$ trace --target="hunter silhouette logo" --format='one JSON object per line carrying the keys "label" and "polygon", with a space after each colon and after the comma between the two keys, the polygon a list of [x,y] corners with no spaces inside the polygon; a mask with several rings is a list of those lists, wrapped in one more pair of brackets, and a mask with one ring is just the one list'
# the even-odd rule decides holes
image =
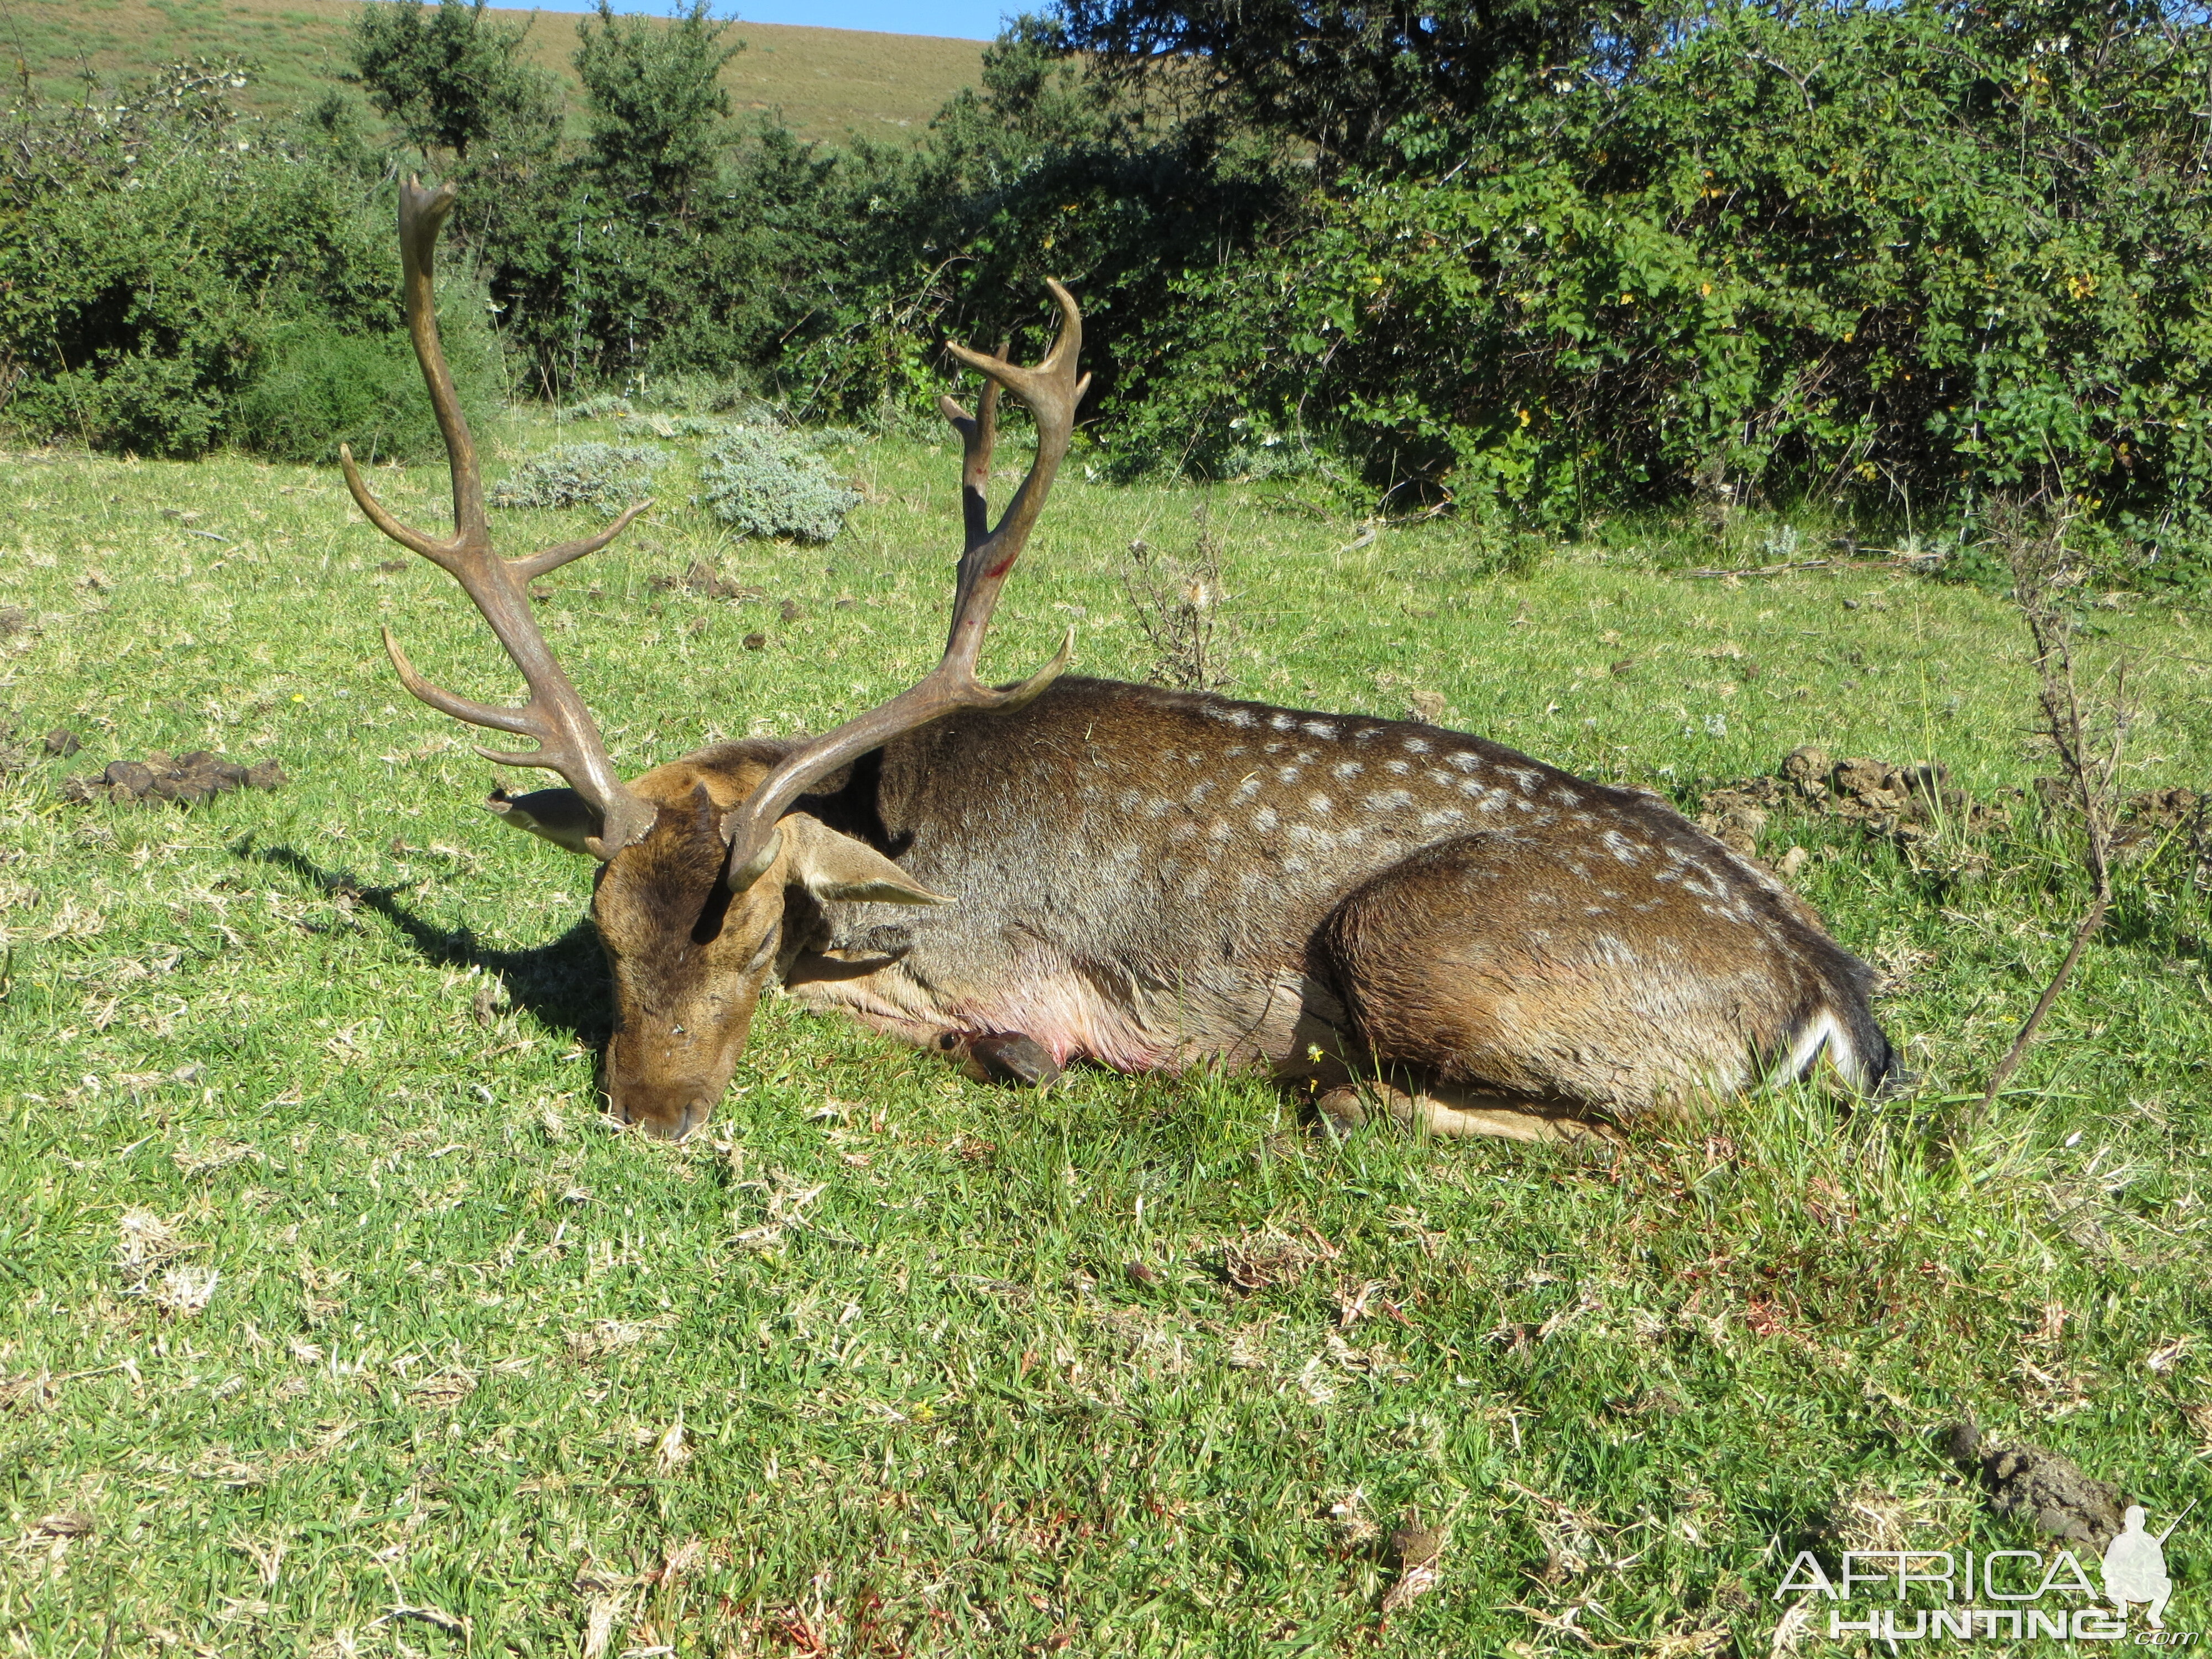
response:
{"label": "hunter silhouette logo", "polygon": [[2195,1500],[2163,1531],[2153,1535],[2145,1529],[2146,1512],[2141,1505],[2130,1505],[2124,1514],[2124,1528],[2107,1547],[2100,1564],[2107,1597],[2124,1620],[2130,1603],[2145,1604],[2147,1623],[2153,1631],[2164,1630],[2162,1614],[2173,1590],[2164,1561],[2163,1544],[2196,1504]]}

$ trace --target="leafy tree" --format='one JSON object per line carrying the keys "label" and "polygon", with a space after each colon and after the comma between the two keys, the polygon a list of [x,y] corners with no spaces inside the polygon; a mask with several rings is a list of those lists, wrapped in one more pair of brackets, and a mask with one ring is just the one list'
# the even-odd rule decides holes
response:
{"label": "leafy tree", "polygon": [[579,45],[574,58],[591,109],[586,164],[595,178],[635,213],[685,218],[712,184],[728,140],[729,101],[718,79],[722,67],[744,46],[743,41],[723,42],[727,25],[712,19],[709,0],[691,0],[665,26],[638,17],[617,17],[608,0],[598,0],[596,13],[578,21]]}
{"label": "leafy tree", "polygon": [[993,124],[1013,139],[1030,145],[1065,147],[1103,138],[1111,96],[1103,80],[1085,71],[1082,60],[1071,51],[1064,27],[1056,21],[1025,13],[1015,19],[982,53],[983,104]]}
{"label": "leafy tree", "polygon": [[2100,520],[2163,572],[2212,573],[2212,348],[2203,330],[2203,272],[2212,266],[2202,89],[2212,68],[2212,37],[2149,12],[2084,8],[2055,33],[1912,0],[1790,19],[1751,5],[1722,6],[1626,81],[1585,76],[1492,108],[1480,122],[1401,121],[1392,161],[1316,191],[1293,233],[1210,268],[1188,267],[1121,351],[1127,368],[1108,419],[1116,448],[1139,465],[1169,455],[1216,472],[1245,471],[1253,433],[1316,439],[1354,455],[1371,484],[1557,522],[1633,503],[1805,498],[1957,525],[1994,492],[2041,489]]}
{"label": "leafy tree", "polygon": [[1328,164],[1373,162],[1382,157],[1390,129],[1408,116],[1462,120],[1480,106],[1500,74],[1571,65],[1617,79],[1629,71],[1657,36],[1655,0],[1060,0],[1058,20],[1065,48],[1091,55],[1109,82],[1139,88],[1147,97],[1178,99],[1215,116],[1285,133],[1312,147]]}
{"label": "leafy tree", "polygon": [[552,148],[561,124],[561,90],[553,76],[520,57],[528,27],[507,27],[486,19],[487,0],[440,0],[434,10],[420,0],[368,0],[355,18],[350,45],[355,77],[368,88],[372,100],[419,149],[446,149],[462,162],[487,144],[515,154],[540,155]]}

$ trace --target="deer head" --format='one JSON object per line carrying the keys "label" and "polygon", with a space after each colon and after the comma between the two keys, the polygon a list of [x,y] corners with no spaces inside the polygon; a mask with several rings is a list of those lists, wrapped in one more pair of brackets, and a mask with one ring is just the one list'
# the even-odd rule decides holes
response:
{"label": "deer head", "polygon": [[[652,502],[630,507],[601,533],[512,560],[494,551],[473,444],[440,344],[433,305],[434,243],[457,194],[407,180],[400,185],[399,226],[407,322],[450,459],[454,532],[441,539],[398,523],[372,496],[348,449],[340,450],[346,482],[361,509],[383,533],[436,564],[462,585],[525,679],[529,698],[520,708],[472,702],[423,681],[386,630],[383,641],[404,685],[417,699],[461,721],[535,740],[533,750],[477,750],[498,764],[555,770],[568,785],[516,797],[495,791],[487,805],[507,823],[600,862],[591,910],[613,972],[617,1018],[601,1077],[613,1110],[658,1136],[680,1137],[704,1121],[726,1086],[747,1036],[760,990],[776,958],[788,896],[912,906],[957,902],[921,888],[878,851],[791,809],[813,783],[888,741],[957,710],[1012,711],[1039,696],[1066,667],[1073,637],[1030,679],[1000,690],[982,685],[975,672],[996,599],[1042,507],[1089,380],[1075,374],[1082,325],[1072,296],[1051,283],[1062,326],[1042,361],[1031,368],[955,345],[950,350],[988,380],[977,416],[945,398],[940,406],[963,438],[965,546],[957,570],[951,632],[940,663],[916,684],[819,738],[790,744],[727,745],[659,768],[624,784],[588,711],[550,650],[529,604],[529,583],[555,568],[604,548]],[[985,499],[1000,388],[1012,392],[1036,417],[1036,459],[994,530]]]}

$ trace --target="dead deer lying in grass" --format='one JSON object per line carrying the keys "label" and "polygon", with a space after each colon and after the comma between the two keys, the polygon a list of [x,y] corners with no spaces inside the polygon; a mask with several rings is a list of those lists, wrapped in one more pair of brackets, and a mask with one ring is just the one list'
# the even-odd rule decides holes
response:
{"label": "dead deer lying in grass", "polygon": [[[453,195],[405,185],[400,210],[408,320],[450,453],[457,532],[443,541],[396,523],[344,457],[353,495],[377,527],[458,579],[528,682],[524,708],[473,703],[426,684],[386,636],[398,675],[413,696],[460,720],[537,739],[538,749],[489,759],[558,771],[572,787],[490,800],[508,823],[600,862],[592,913],[611,961],[617,1009],[602,1077],[614,1109],[657,1135],[682,1136],[705,1121],[726,1085],[770,975],[804,1002],[943,1049],[1014,1051],[1046,1070],[1081,1056],[1131,1072],[1210,1060],[1257,1064],[1317,1088],[1337,1118],[1358,1118],[1363,1097],[1439,1133],[1548,1138],[1662,1112],[1825,1065],[1862,1091],[1882,1083],[1893,1056],[1868,1003],[1870,975],[1786,889],[1649,795],[1585,781],[1483,739],[1416,724],[1287,710],[1146,686],[1060,677],[1067,651],[1018,687],[987,689],[974,672],[994,602],[1043,506],[1082,395],[1079,312],[1056,284],[1060,333],[1035,368],[954,348],[988,383],[977,416],[944,404],[963,441],[965,537],[945,656],[921,683],[817,739],[715,745],[623,782],[532,615],[529,582],[609,543],[640,507],[598,535],[511,561],[493,553],[471,441],[443,360],[431,307],[434,244]],[[1028,405],[1038,429],[1036,461],[995,530],[984,503],[1000,388]]]}

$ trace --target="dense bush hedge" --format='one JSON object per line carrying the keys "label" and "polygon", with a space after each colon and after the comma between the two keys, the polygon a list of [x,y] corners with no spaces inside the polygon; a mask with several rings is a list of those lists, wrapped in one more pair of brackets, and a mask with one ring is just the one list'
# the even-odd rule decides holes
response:
{"label": "dense bush hedge", "polygon": [[[78,117],[18,118],[0,212],[0,365],[15,423],[146,452],[187,453],[227,438],[308,455],[368,425],[409,445],[386,189],[397,167],[426,164],[463,182],[461,234],[489,288],[448,305],[464,360],[494,366],[484,301],[497,313],[509,380],[563,402],[692,375],[819,417],[925,418],[945,374],[939,344],[1048,326],[1042,277],[1067,280],[1085,303],[1093,434],[1114,467],[1230,476],[1310,472],[1391,506],[1425,502],[1554,525],[1629,506],[1820,500],[1825,511],[1966,528],[1992,491],[2064,495],[2152,578],[2197,581],[2212,570],[2212,206],[2207,198],[2212,34],[2202,15],[2143,0],[1863,0],[1813,11],[1717,0],[1698,10],[1468,0],[1407,14],[1291,0],[1199,11],[1153,0],[1084,0],[1012,29],[917,148],[815,149],[771,123],[733,125],[714,74],[734,45],[697,3],[664,29],[601,10],[577,25],[589,137],[563,149],[517,47],[471,3],[374,0],[359,33],[362,77],[427,155],[368,144],[335,100],[282,134],[246,131],[226,113],[224,84],[185,82]],[[1234,19],[1301,44],[1301,95],[1279,97],[1267,52],[1188,53]]]}
{"label": "dense bush hedge", "polygon": [[1954,515],[1990,490],[2046,486],[2072,495],[2166,563],[2202,564],[2211,548],[2212,435],[2205,420],[2212,379],[2212,207],[2205,195],[2204,34],[2107,8],[2039,30],[1923,4],[1782,20],[1751,8],[1714,12],[1631,82],[1592,77],[1502,99],[1480,127],[1409,120],[1394,134],[1398,155],[1316,192],[1297,231],[1248,258],[1188,273],[1130,356],[1149,371],[1124,393],[1111,441],[1138,465],[1174,449],[1214,467],[1233,465],[1255,430],[1322,436],[1352,449],[1374,480],[1561,520],[1638,501],[1814,495]]}
{"label": "dense bush hedge", "polygon": [[[302,459],[331,454],[340,440],[381,441],[384,453],[419,453],[433,437],[422,419],[428,408],[398,327],[398,259],[387,191],[327,120],[281,131],[236,118],[228,99],[243,77],[228,66],[185,65],[131,94],[89,108],[16,112],[0,185],[0,417],[20,428],[147,456],[193,456],[225,440],[256,440]],[[497,380],[479,297],[472,312],[456,289],[448,298],[449,341],[466,392],[479,404]]]}

